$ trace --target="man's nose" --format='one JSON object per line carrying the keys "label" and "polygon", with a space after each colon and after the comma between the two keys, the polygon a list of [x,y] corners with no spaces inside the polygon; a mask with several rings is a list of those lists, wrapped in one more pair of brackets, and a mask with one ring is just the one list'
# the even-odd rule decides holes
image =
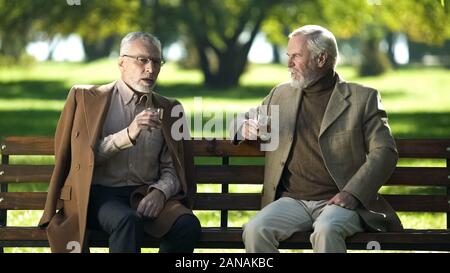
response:
{"label": "man's nose", "polygon": [[289,57],[288,58],[288,62],[287,63],[289,68],[292,67],[294,67],[295,66],[293,60],[293,58]]}
{"label": "man's nose", "polygon": [[145,71],[151,73],[153,73],[155,69],[155,66],[153,62],[152,61],[148,62],[145,66]]}

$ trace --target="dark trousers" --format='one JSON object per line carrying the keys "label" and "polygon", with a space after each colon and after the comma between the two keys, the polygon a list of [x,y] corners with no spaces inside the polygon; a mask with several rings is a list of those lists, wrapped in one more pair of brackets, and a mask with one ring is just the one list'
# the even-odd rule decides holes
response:
{"label": "dark trousers", "polygon": [[[139,253],[142,246],[144,234],[144,219],[133,209],[129,206],[129,199],[132,192],[137,188],[136,186],[118,187],[108,187],[97,185],[93,185],[91,189],[88,212],[87,228],[94,230],[102,230],[109,234],[109,247],[110,253],[122,253],[126,252]],[[178,252],[192,253],[201,235],[201,228],[199,220],[194,215],[183,215],[178,218],[165,236],[161,240],[159,253]]]}

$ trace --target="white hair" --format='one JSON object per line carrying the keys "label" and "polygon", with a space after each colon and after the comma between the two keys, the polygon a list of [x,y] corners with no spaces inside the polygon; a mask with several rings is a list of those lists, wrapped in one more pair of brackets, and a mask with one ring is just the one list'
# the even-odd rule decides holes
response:
{"label": "white hair", "polygon": [[128,45],[131,42],[138,39],[146,41],[155,46],[156,46],[161,53],[162,55],[161,44],[161,43],[159,39],[153,35],[145,32],[130,32],[121,40],[120,49],[120,55],[122,55],[124,50]]}
{"label": "white hair", "polygon": [[338,49],[336,39],[334,35],[330,31],[323,27],[316,25],[305,25],[295,30],[289,34],[289,39],[297,35],[302,35],[306,38],[307,46],[311,53],[313,58],[318,56],[319,54],[323,52],[327,53],[327,65],[334,69],[337,63],[338,57]]}

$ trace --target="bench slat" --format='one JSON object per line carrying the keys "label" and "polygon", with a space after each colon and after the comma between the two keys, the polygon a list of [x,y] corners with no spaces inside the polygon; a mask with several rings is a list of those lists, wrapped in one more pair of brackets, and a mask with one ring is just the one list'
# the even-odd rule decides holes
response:
{"label": "bench slat", "polygon": [[221,183],[244,184],[262,184],[264,177],[264,166],[196,166],[195,179],[197,183]]}
{"label": "bench slat", "polygon": [[[399,153],[400,158],[450,158],[450,151],[447,149],[450,148],[450,139],[395,139]],[[219,140],[215,141],[199,140],[195,140],[194,151],[194,155],[197,156],[264,156],[264,153],[259,151],[259,144],[257,141],[251,142],[246,142],[242,143],[238,146],[233,145],[229,140]]]}
{"label": "bench slat", "polygon": [[[227,194],[221,193],[198,193],[194,209],[205,210],[260,210],[260,205],[261,195],[254,193],[231,193]],[[396,211],[411,212],[449,212],[450,210],[449,197],[445,196],[427,195],[382,195],[391,205]]]}
{"label": "bench slat", "polygon": [[198,193],[196,197],[195,202],[194,209],[203,210],[256,210],[260,209],[260,205],[261,195],[256,193]]}
{"label": "bench slat", "polygon": [[0,176],[0,183],[31,183],[29,182],[38,183],[49,183],[54,167],[53,165],[0,165],[0,171],[3,171],[3,175]]}
{"label": "bench slat", "polygon": [[[7,192],[3,193],[0,193],[0,209],[15,210],[43,210],[45,204],[47,193],[45,192]],[[61,208],[61,203],[58,201],[58,208]]]}
{"label": "bench slat", "polygon": [[[195,167],[196,169],[196,179],[197,183],[212,183],[249,184],[262,184],[264,173],[264,166],[231,166],[209,165],[199,165]],[[397,167],[392,176],[386,184],[387,185],[434,186],[450,186],[449,171],[443,167]],[[4,172],[0,177],[0,183],[48,183],[50,179],[53,170],[53,166],[49,165],[1,165],[0,170]]]}
{"label": "bench slat", "polygon": [[450,173],[448,169],[444,167],[396,167],[395,171],[385,185],[399,185],[422,186],[450,186],[450,179],[449,177]]}
{"label": "bench slat", "polygon": [[[196,199],[194,207],[195,210],[260,210],[260,201],[261,195],[257,193],[198,193]],[[429,195],[383,195],[396,211],[415,212],[450,212],[449,197],[445,196]],[[43,210],[46,197],[46,192],[9,192],[7,193],[0,193],[0,209],[17,210]]]}
{"label": "bench slat", "polygon": [[429,212],[450,212],[449,196],[425,195],[382,195],[391,205],[395,211],[410,212],[422,212],[420,211]]}
{"label": "bench slat", "polygon": [[[349,249],[364,249],[369,241],[375,241],[379,242],[383,250],[396,249],[405,249],[448,250],[450,246],[450,230],[406,230],[403,232],[395,232],[375,233],[367,232],[355,234],[354,236],[347,238],[346,242]],[[48,246],[47,237],[45,230],[35,227],[0,227],[0,237],[4,245],[9,246]],[[198,245],[199,248],[243,248],[242,239],[242,228],[230,228],[226,229],[218,228],[202,228],[202,236]],[[309,245],[310,232],[297,232],[280,244],[280,248],[301,248]],[[109,244],[105,233],[97,232],[92,232],[90,238],[90,245],[97,247],[105,247]],[[145,247],[158,247],[158,241],[147,235],[144,241]]]}
{"label": "bench slat", "polygon": [[[255,210],[260,208],[260,194],[243,193],[231,194],[201,193],[198,192],[194,209],[199,210],[219,210],[223,209],[238,210]],[[47,192],[8,192],[6,193],[0,193],[0,209],[15,210],[41,210],[44,208]],[[61,208],[61,202],[58,202],[58,208]]]}
{"label": "bench slat", "polygon": [[203,139],[201,140],[190,140],[195,142],[193,146],[194,150],[194,156],[257,156],[264,156],[264,152],[260,151],[258,142],[243,142],[238,146],[231,143],[230,140],[214,140],[210,141]]}
{"label": "bench slat", "polygon": [[1,143],[2,146],[5,145],[5,148],[0,150],[2,155],[54,155],[54,145],[53,138],[47,137],[32,136],[30,137],[6,137]]}
{"label": "bench slat", "polygon": [[[244,143],[238,146],[231,144],[229,140],[224,140],[210,141],[203,139],[201,140],[189,140],[191,141],[195,141],[194,150],[194,155],[197,156],[262,156],[265,154],[260,151],[256,142]],[[52,137],[42,137],[34,136],[30,137],[25,136],[21,137],[7,137],[0,143],[7,148],[0,150],[3,155],[54,155],[54,142]]]}
{"label": "bench slat", "polygon": [[[264,170],[264,166],[196,166],[196,181],[199,183],[224,183],[247,184],[262,184],[263,180]],[[28,183],[32,182],[39,183],[49,183],[53,170],[54,166],[42,165],[1,165],[0,170],[4,172],[0,177],[0,183]]]}
{"label": "bench slat", "polygon": [[399,156],[402,158],[450,158],[450,139],[396,139],[397,148],[399,152]]}
{"label": "bench slat", "polygon": [[[400,157],[411,158],[450,158],[450,152],[446,149],[450,147],[450,139],[396,139],[397,147],[399,151]],[[195,141],[194,152],[194,156],[264,156],[263,152],[259,151],[259,145],[256,141],[251,143],[245,142],[238,147],[231,144],[229,140],[208,141],[204,139],[202,140],[189,140]],[[53,138],[49,137],[6,137],[1,144],[7,147],[0,152],[5,155],[53,155]]]}

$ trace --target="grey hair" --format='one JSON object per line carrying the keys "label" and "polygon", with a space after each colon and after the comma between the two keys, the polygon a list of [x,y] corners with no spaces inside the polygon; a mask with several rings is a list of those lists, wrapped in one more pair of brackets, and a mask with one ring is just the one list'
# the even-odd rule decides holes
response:
{"label": "grey hair", "polygon": [[317,57],[320,53],[325,52],[327,53],[327,65],[334,69],[336,66],[338,58],[338,49],[336,39],[334,35],[330,31],[323,27],[316,25],[305,25],[295,30],[289,34],[289,39],[297,35],[302,35],[306,38],[307,46],[311,53],[313,57]]}
{"label": "grey hair", "polygon": [[138,39],[142,40],[147,41],[158,48],[162,55],[161,44],[161,43],[159,39],[153,35],[145,32],[130,32],[121,40],[120,49],[120,55],[124,54],[123,53],[124,48],[131,42]]}

